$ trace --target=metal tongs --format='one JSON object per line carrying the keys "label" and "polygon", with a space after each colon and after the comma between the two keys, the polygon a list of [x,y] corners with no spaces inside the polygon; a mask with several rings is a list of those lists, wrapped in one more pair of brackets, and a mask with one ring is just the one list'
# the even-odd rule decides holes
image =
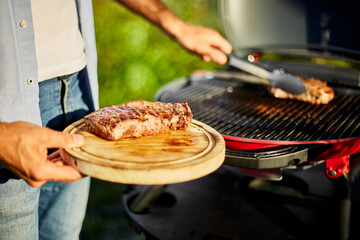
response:
{"label": "metal tongs", "polygon": [[304,84],[299,78],[293,75],[280,70],[281,69],[273,69],[269,70],[254,63],[237,56],[233,54],[225,54],[228,56],[228,60],[227,64],[258,77],[265,79],[269,81],[269,85],[279,88],[289,93],[294,94],[300,94],[306,91]]}

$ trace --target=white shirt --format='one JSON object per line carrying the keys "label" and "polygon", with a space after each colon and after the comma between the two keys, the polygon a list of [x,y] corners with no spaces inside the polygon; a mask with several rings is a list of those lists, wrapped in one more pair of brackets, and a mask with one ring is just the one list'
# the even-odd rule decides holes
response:
{"label": "white shirt", "polygon": [[70,74],[78,71],[84,68],[86,64],[86,57],[84,51],[84,44],[82,36],[79,29],[77,10],[75,0],[31,0],[31,6],[33,21],[36,54],[38,67],[38,81],[41,81],[55,77]]}

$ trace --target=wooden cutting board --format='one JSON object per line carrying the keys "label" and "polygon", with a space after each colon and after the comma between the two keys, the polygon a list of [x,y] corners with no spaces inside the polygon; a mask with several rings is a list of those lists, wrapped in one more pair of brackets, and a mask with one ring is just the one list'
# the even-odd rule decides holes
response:
{"label": "wooden cutting board", "polygon": [[84,174],[103,180],[128,184],[147,184],[151,185],[176,183],[195,179],[206,175],[214,171],[222,165],[225,157],[225,142],[222,136],[215,130],[206,124],[193,120],[191,124],[187,130],[168,131],[157,135],[135,138],[128,138],[115,141],[109,141],[101,138],[89,132],[86,125],[82,119],[68,126],[64,131],[68,133],[76,133],[84,136],[85,142],[83,146],[79,148],[69,148],[65,150],[76,159],[76,165],[78,170]]}

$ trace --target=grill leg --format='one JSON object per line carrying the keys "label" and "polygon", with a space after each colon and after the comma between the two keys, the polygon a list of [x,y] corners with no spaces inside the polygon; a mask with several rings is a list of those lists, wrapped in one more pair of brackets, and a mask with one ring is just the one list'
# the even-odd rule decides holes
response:
{"label": "grill leg", "polygon": [[354,186],[355,182],[359,176],[360,170],[360,158],[352,158],[351,160],[350,169],[349,173],[345,173],[341,176],[337,178],[329,178],[332,180],[334,188],[334,196],[335,200],[339,203],[338,207],[339,209],[339,213],[338,220],[339,218],[338,240],[348,240],[351,234],[350,223],[352,202],[351,199]]}
{"label": "grill leg", "polygon": [[342,240],[346,240],[349,238],[350,234],[350,228],[351,206],[351,183],[349,179],[349,174],[344,173],[341,177],[334,179],[332,177],[332,181],[334,186],[334,196],[337,203],[338,201],[338,211],[339,214],[338,219],[338,228],[339,226],[338,233],[338,238],[336,239]]}
{"label": "grill leg", "polygon": [[138,195],[134,200],[130,207],[131,211],[135,213],[139,213],[143,211],[147,208],[158,199],[158,198],[163,192],[166,186],[167,185],[147,185],[145,186],[138,186]]}

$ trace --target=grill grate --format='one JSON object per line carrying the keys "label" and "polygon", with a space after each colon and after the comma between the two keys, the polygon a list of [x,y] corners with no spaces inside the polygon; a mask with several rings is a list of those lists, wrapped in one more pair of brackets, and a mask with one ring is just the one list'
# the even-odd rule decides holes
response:
{"label": "grill grate", "polygon": [[158,96],[158,101],[167,102],[178,102],[187,101],[193,112],[194,118],[211,126],[223,135],[261,140],[290,141],[310,141],[340,139],[360,136],[360,94],[358,90],[352,89],[334,88],[336,98],[328,104],[318,106],[293,100],[276,99],[269,95],[265,86],[244,83],[234,79],[211,78],[205,79],[190,80],[182,85],[175,87],[165,87]]}

